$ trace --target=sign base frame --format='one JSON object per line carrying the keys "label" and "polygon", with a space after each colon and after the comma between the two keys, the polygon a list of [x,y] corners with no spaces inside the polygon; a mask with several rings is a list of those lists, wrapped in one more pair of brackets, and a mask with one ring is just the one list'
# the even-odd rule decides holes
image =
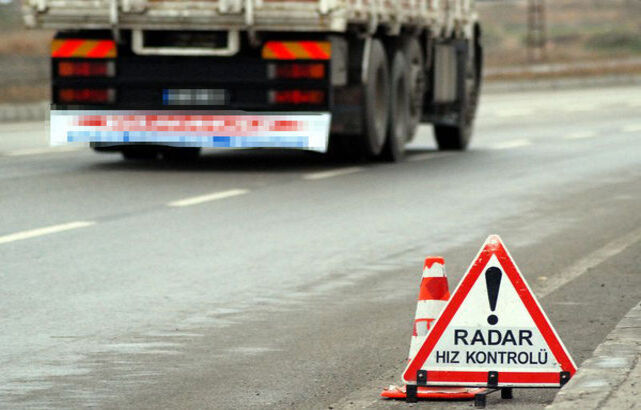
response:
{"label": "sign base frame", "polygon": [[501,391],[501,399],[513,399],[513,392],[511,387],[505,387],[503,388],[494,388],[488,389],[484,392],[475,394],[474,399],[474,406],[477,408],[485,408],[487,400],[486,396],[497,391]]}
{"label": "sign base frame", "polygon": [[[474,394],[474,404],[475,408],[485,408],[487,401],[487,395],[500,391],[502,399],[513,399],[513,388],[562,388],[571,378],[571,373],[567,371],[561,371],[559,374],[559,382],[558,386],[540,386],[536,387],[532,386],[520,386],[516,385],[510,386],[498,386],[498,380],[499,372],[495,371],[488,371],[487,385],[483,386],[464,386],[467,387],[486,387],[485,391]],[[406,403],[415,403],[418,401],[417,392],[419,386],[424,387],[428,387],[428,370],[418,370],[416,376],[417,384],[406,384]],[[441,387],[463,387],[461,386],[438,386]]]}

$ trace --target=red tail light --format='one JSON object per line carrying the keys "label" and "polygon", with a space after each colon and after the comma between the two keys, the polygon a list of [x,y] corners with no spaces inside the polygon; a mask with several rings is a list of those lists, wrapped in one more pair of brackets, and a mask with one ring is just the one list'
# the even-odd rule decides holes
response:
{"label": "red tail light", "polygon": [[113,77],[115,74],[115,65],[113,61],[62,61],[58,63],[58,75],[62,77]]}
{"label": "red tail light", "polygon": [[71,89],[65,88],[58,91],[58,100],[62,103],[109,103],[115,100],[115,89]]}
{"label": "red tail light", "polygon": [[269,77],[280,79],[321,79],[325,78],[325,65],[321,63],[314,63],[310,64],[302,63],[294,63],[292,64],[275,64],[271,72],[273,74]]}
{"label": "red tail light", "polygon": [[272,91],[271,96],[271,102],[278,104],[322,104],[325,100],[325,92],[320,90],[281,90],[279,91]]}

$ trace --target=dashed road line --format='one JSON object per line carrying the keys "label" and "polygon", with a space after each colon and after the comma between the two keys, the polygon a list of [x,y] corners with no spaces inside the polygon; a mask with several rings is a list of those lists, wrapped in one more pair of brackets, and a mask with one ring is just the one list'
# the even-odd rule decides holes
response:
{"label": "dashed road line", "polygon": [[592,138],[596,136],[596,132],[587,130],[583,130],[585,131],[578,131],[570,133],[564,136],[565,139],[579,139]]}
{"label": "dashed road line", "polygon": [[224,199],[245,194],[249,193],[249,191],[244,189],[232,189],[198,196],[186,198],[168,203],[167,206],[174,207],[181,207],[190,206],[212,201]]}
{"label": "dashed road line", "polygon": [[445,157],[453,154],[451,153],[439,152],[428,152],[430,153],[425,153],[414,155],[409,156],[407,157],[407,161],[411,162],[427,160],[437,158]]}
{"label": "dashed road line", "polygon": [[302,178],[306,180],[317,180],[335,177],[338,176],[346,175],[359,172],[364,170],[364,167],[348,167],[331,170],[312,173],[303,174]]}
{"label": "dashed road line", "polygon": [[509,109],[505,109],[494,111],[493,114],[498,117],[506,118],[507,117],[522,116],[531,115],[535,112],[530,108],[511,108]]}
{"label": "dashed road line", "polygon": [[508,141],[496,144],[491,146],[491,149],[499,150],[516,148],[528,146],[532,144],[528,139],[518,139],[520,140],[516,140]]}
{"label": "dashed road line", "polygon": [[87,227],[95,224],[95,221],[76,221],[68,223],[29,230],[14,233],[3,236],[0,236],[0,244],[12,242],[36,237],[65,231]]}
{"label": "dashed road line", "polygon": [[593,104],[565,104],[567,105],[562,105],[562,110],[566,112],[580,112],[593,111],[599,108],[597,106]]}
{"label": "dashed road line", "polygon": [[641,130],[641,124],[630,124],[623,127],[622,127],[621,131],[625,133],[636,132],[640,132]]}

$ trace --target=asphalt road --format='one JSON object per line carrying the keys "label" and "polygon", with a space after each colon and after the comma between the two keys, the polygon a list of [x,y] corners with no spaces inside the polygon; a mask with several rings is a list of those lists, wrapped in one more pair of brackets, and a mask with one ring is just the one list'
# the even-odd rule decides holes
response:
{"label": "asphalt road", "polygon": [[[133,163],[82,148],[46,150],[43,124],[1,125],[0,135],[0,406],[4,408],[84,407],[119,408],[214,408],[269,407],[318,408],[403,407],[407,404],[378,399],[381,388],[399,380],[408,348],[423,257],[435,254],[445,256],[452,290],[488,234],[500,233],[578,364],[586,358],[641,296],[641,87],[629,87],[484,95],[472,149],[463,153],[436,152],[429,128],[423,127],[405,162],[398,164],[349,164],[333,162],[317,154],[281,151],[206,152],[199,162],[183,165],[157,161]],[[552,401],[555,389],[517,390],[513,401],[490,397],[490,406],[540,408]],[[470,408],[470,402],[428,404],[437,408]]]}

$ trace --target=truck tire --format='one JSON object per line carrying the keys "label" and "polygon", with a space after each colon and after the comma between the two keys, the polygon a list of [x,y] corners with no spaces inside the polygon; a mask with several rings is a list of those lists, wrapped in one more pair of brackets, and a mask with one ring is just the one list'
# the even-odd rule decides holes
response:
{"label": "truck tire", "polygon": [[390,87],[389,86],[389,72],[387,59],[384,47],[380,40],[372,39],[367,68],[366,81],[363,92],[363,132],[359,139],[359,150],[362,155],[369,158],[375,157],[381,154],[386,138],[388,128]]}
{"label": "truck tire", "polygon": [[409,120],[407,141],[411,141],[415,135],[422,116],[426,83],[426,79],[423,53],[416,37],[409,37],[404,41],[403,48],[403,52],[406,58],[408,68],[409,84],[409,97],[410,101],[409,112]]}
{"label": "truck tire", "polygon": [[478,60],[475,56],[477,48],[475,42],[475,46],[469,48],[464,85],[465,89],[464,91],[465,95],[458,117],[458,124],[454,126],[448,125],[434,125],[434,132],[439,150],[465,150],[470,142],[473,124],[477,108],[480,89],[480,80],[479,75]]}
{"label": "truck tire", "polygon": [[403,52],[399,49],[394,53],[390,77],[389,127],[386,142],[383,150],[382,159],[393,162],[399,161],[403,159],[405,151],[405,147],[408,137],[410,122],[410,110],[409,67],[407,63]]}
{"label": "truck tire", "polygon": [[122,148],[121,152],[124,159],[129,160],[152,160],[157,158],[158,154],[158,148],[153,146],[146,146],[135,145],[131,146],[127,146]]}

